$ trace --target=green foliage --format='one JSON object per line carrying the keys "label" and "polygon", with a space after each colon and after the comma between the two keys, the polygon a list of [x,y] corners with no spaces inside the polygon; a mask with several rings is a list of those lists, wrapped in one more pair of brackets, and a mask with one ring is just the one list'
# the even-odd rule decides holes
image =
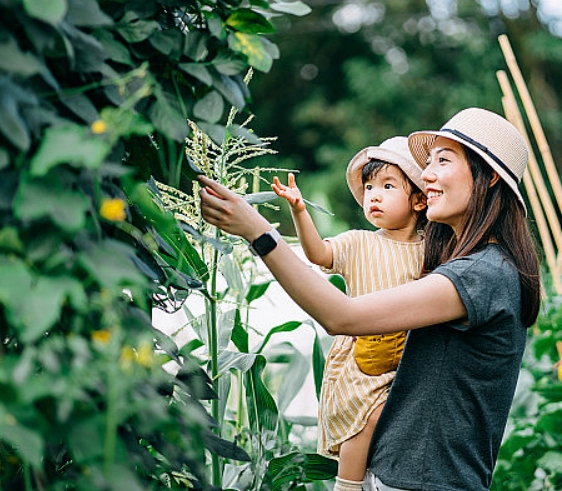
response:
{"label": "green foliage", "polygon": [[[279,51],[262,34],[272,32],[269,17],[288,5],[261,2],[242,7],[238,1],[142,0],[54,0],[46,2],[27,0],[0,0],[0,329],[0,488],[14,490],[147,490],[201,488],[209,487],[208,460],[251,461],[249,453],[234,441],[219,436],[218,419],[209,417],[206,400],[219,401],[214,382],[189,351],[152,326],[151,309],[154,304],[181,304],[194,289],[208,296],[206,284],[212,274],[181,222],[154,197],[158,194],[154,179],[169,184],[190,186],[196,169],[184,154],[184,142],[189,133],[188,119],[209,126],[215,136],[237,131],[241,138],[258,139],[239,128],[225,129],[224,103],[246,112],[250,94],[242,76],[251,66],[267,72]],[[298,2],[290,5],[299,16],[306,9]]]}
{"label": "green foliage", "polygon": [[541,491],[562,489],[562,369],[560,365],[562,357],[562,297],[552,294],[544,302],[543,310],[529,340],[529,344],[505,439],[501,448],[491,491]]}

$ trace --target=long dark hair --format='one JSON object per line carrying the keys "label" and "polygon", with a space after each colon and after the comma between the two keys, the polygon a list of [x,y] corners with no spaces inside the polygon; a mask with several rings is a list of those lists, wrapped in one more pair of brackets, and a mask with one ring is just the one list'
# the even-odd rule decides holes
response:
{"label": "long dark hair", "polygon": [[450,226],[435,222],[429,222],[425,232],[426,243],[422,276],[432,271],[440,265],[450,260],[472,254],[482,249],[490,242],[497,242],[503,253],[518,271],[521,285],[521,300],[523,321],[526,326],[530,326],[537,320],[540,304],[540,266],[533,240],[527,225],[524,211],[515,194],[501,177],[495,185],[490,186],[494,171],[476,152],[462,145],[471,170],[474,182],[472,196],[458,238],[453,232]]}

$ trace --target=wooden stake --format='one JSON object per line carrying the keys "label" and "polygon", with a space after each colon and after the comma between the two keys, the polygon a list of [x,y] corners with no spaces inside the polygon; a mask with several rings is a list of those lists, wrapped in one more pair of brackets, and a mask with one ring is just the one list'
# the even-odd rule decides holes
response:
{"label": "wooden stake", "polygon": [[516,59],[511,47],[509,40],[506,35],[500,35],[498,39],[506,61],[519,93],[531,126],[535,135],[536,142],[543,159],[545,166],[560,212],[562,212],[562,185],[548,144],[529,92],[517,63]]}
{"label": "wooden stake", "polygon": [[[548,222],[545,217],[532,176],[527,168],[524,173],[523,178],[523,183],[527,192],[527,196],[535,217],[539,234],[542,242],[547,264],[552,276],[554,289],[557,294],[562,294],[562,281],[556,258],[556,253],[552,241]],[[529,146],[528,137],[515,99],[505,72],[498,72],[497,76],[505,96],[501,99],[507,119],[520,131]],[[529,167],[532,160],[537,163],[531,148],[529,150]]]}

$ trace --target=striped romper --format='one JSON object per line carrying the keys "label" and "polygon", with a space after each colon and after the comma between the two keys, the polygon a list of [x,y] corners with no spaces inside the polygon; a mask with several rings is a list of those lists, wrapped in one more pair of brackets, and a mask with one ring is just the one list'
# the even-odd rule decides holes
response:
{"label": "striped romper", "polygon": [[[387,394],[396,372],[392,371],[376,376],[367,375],[359,369],[354,357],[355,337],[345,335],[337,335],[327,356],[319,404],[318,439],[318,453],[330,456],[338,456],[340,444],[360,432],[365,426],[369,416],[374,409],[386,401]],[[331,269],[321,268],[325,273],[342,275],[346,283],[348,295],[353,297],[397,286],[418,278],[423,260],[423,241],[413,242],[398,242],[371,231],[361,230],[352,230],[329,239],[333,252],[333,264]]]}

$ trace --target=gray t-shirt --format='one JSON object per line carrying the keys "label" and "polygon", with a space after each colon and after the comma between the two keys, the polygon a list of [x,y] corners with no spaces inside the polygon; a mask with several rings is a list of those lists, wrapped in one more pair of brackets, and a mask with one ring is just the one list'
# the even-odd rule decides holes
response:
{"label": "gray t-shirt", "polygon": [[513,265],[505,259],[497,245],[489,245],[482,251],[467,257],[453,260],[437,268],[432,274],[442,274],[453,282],[468,313],[468,322],[451,322],[410,331],[400,365],[388,399],[376,428],[371,447],[370,469],[387,485],[412,490],[445,491],[488,491],[515,389],[528,331],[522,323],[519,276]]}

